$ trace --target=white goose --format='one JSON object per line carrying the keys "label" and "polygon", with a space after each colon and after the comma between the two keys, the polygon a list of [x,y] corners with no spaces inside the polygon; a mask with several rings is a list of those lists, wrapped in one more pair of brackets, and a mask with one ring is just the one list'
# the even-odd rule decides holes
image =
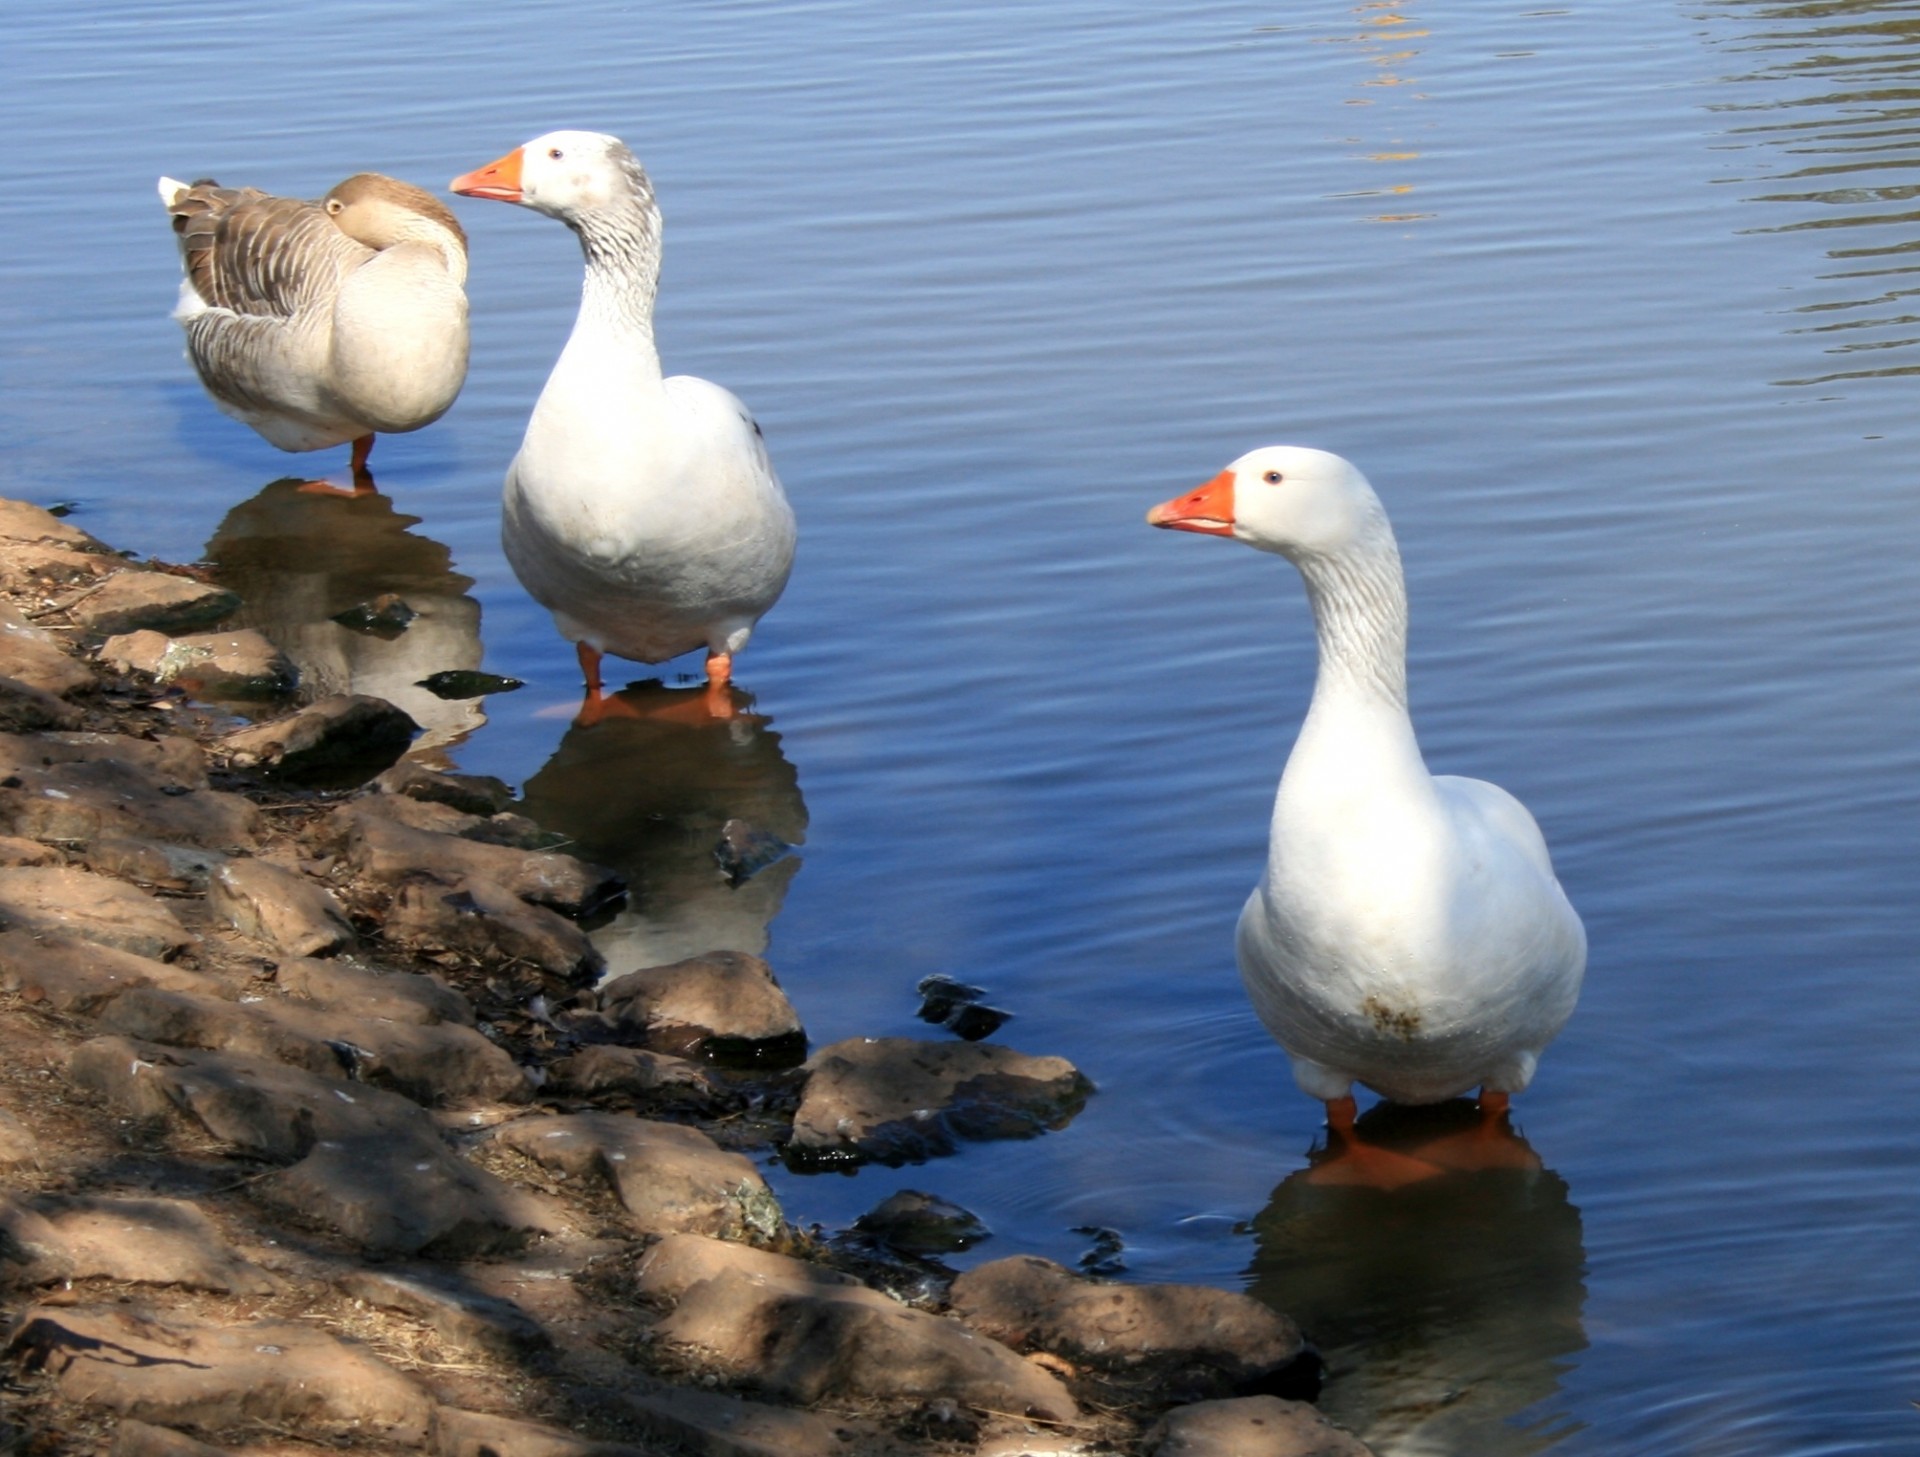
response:
{"label": "white goose", "polygon": [[1424,1163],[1363,1145],[1352,1133],[1355,1080],[1400,1103],[1434,1103],[1480,1086],[1485,1154],[1504,1125],[1508,1095],[1527,1088],[1541,1052],[1574,1010],[1585,966],[1586,933],[1554,874],[1543,837],[1528,811],[1506,791],[1480,780],[1429,774],[1414,736],[1406,695],[1406,596],[1398,549],[1384,509],[1362,473],[1337,455],[1276,445],[1247,453],[1198,490],[1152,508],[1152,525],[1232,538],[1291,559],[1305,580],[1318,635],[1319,665],[1312,701],[1277,791],[1266,871],[1238,920],[1237,955],[1243,981],[1262,1021],[1287,1052],[1301,1089],[1326,1102],[1341,1154],[1328,1177],[1390,1185],[1435,1172],[1435,1163],[1468,1163],[1464,1149],[1423,1150]]}
{"label": "white goose", "polygon": [[157,188],[179,238],[184,276],[174,316],[185,328],[189,357],[215,404],[285,451],[311,451],[351,441],[355,490],[373,488],[365,466],[376,432],[407,432],[429,425],[450,407],[464,382],[468,356],[467,252],[465,235],[448,207],[425,190],[380,174],[363,172],[340,183],[317,203],[204,181],[188,184],[162,177]]}
{"label": "white goose", "polygon": [[603,653],[654,664],[704,646],[712,710],[726,715],[731,661],[785,587],[797,536],[794,518],[752,416],[732,393],[700,378],[662,375],[652,322],[661,258],[661,217],[646,171],[619,138],[597,133],[559,130],[537,138],[450,184],[457,194],[519,203],[559,219],[578,234],[586,259],[582,301],[573,331],[541,394],[504,484],[503,546],[517,577],[576,646],[587,687],[583,718],[615,710],[619,701],[601,697],[600,660]]}

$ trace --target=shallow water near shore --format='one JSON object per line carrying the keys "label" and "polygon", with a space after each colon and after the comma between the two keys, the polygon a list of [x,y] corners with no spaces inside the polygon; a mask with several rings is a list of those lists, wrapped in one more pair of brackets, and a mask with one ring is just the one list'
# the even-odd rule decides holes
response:
{"label": "shallow water near shore", "polygon": [[[918,1034],[916,980],[947,972],[1015,1013],[999,1040],[1075,1060],[1101,1089],[1068,1130],[911,1169],[774,1179],[792,1220],[840,1226],[903,1186],[963,1202],[997,1232],[962,1262],[1029,1250],[1074,1264],[1102,1227],[1121,1235],[1128,1277],[1246,1288],[1299,1316],[1330,1356],[1324,1408],[1387,1454],[1872,1453],[1910,1450],[1920,1434],[1920,1133],[1914,841],[1920,827],[1920,493],[1914,184],[1920,5],[1717,3],[1516,7],[979,5],[941,16],[863,2],[375,8],[321,0],[294,18],[238,5],[93,4],[14,17],[0,103],[17,206],[0,223],[0,493],[75,506],[90,532],[163,559],[239,562],[261,582],[250,611],[304,625],[309,679],[395,695],[434,669],[483,667],[528,687],[432,708],[431,753],[518,784],[547,820],[627,867],[648,892],[606,932],[612,957],[654,959],[706,941],[766,952],[814,1039]],[[152,183],[161,172],[311,195],[370,167],[435,185],[559,124],[619,131],[650,167],[668,220],[658,336],[669,368],[725,382],[757,412],[802,523],[795,580],[737,665],[752,711],[727,729],[572,725],[573,657],[507,571],[496,541],[499,479],[578,301],[578,248],[550,219],[493,204],[456,203],[473,241],[474,368],[441,423],[375,450],[382,501],[327,501],[269,483],[345,456],[284,457],[210,407],[168,321],[178,269]],[[1231,960],[1231,924],[1260,867],[1272,789],[1311,686],[1313,639],[1298,581],[1282,562],[1222,543],[1149,531],[1141,514],[1254,445],[1284,438],[1340,450],[1367,470],[1394,516],[1410,578],[1414,715],[1433,768],[1494,778],[1533,807],[1594,948],[1582,1005],[1516,1112],[1545,1172],[1454,1177],[1407,1199],[1329,1194],[1297,1179],[1322,1120],[1246,1007]],[[797,847],[735,889],[715,884],[699,857],[735,816]],[[425,619],[389,645],[326,624],[385,580]]]}

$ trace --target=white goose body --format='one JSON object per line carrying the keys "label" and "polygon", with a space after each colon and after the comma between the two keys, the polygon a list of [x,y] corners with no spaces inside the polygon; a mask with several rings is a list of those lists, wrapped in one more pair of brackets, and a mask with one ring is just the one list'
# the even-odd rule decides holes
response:
{"label": "white goose body", "polygon": [[756,622],[777,600],[790,573],[796,537],[794,518],[753,418],[731,392],[694,376],[663,377],[651,326],[660,260],[660,216],[646,173],[619,139],[594,133],[556,131],[453,183],[459,193],[522,203],[560,218],[579,235],[587,261],[582,301],[573,331],[537,402],[504,490],[503,546],[526,590],[551,611],[562,634],[588,649],[653,664],[705,646],[711,673],[745,645]]}
{"label": "white goose body", "polygon": [[1431,1104],[1475,1088],[1514,1094],[1527,1087],[1540,1054],[1573,1011],[1585,967],[1585,930],[1554,875],[1545,841],[1528,811],[1509,793],[1484,781],[1428,773],[1409,718],[1405,682],[1406,599],[1398,552],[1384,511],[1361,473],[1339,457],[1294,447],[1268,447],[1243,457],[1198,492],[1155,509],[1153,523],[1237,538],[1291,558],[1306,579],[1321,657],[1312,703],[1277,790],[1266,870],[1239,918],[1236,952],[1243,980],[1259,1017],[1288,1053],[1301,1088],[1329,1102],[1346,1097],[1355,1080],[1398,1102]]}
{"label": "white goose body", "polygon": [[371,172],[349,178],[316,203],[201,182],[188,185],[163,177],[158,188],[179,236],[184,275],[174,316],[186,332],[188,356],[215,404],[283,450],[307,452],[355,440],[357,466],[363,466],[374,433],[416,431],[448,410],[464,382],[468,356],[465,236],[446,206],[417,187]]}

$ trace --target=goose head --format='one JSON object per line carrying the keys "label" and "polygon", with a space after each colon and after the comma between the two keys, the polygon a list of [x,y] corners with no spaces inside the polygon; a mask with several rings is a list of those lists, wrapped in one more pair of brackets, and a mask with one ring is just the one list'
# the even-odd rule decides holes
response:
{"label": "goose head", "polygon": [[1363,473],[1340,456],[1307,447],[1274,445],[1247,452],[1198,489],[1155,506],[1146,517],[1149,524],[1163,528],[1230,537],[1291,559],[1336,556],[1370,544],[1388,529],[1383,508]]}
{"label": "goose head", "polygon": [[583,215],[606,210],[622,202],[651,196],[651,187],[639,161],[620,139],[601,133],[563,129],[537,137],[483,167],[456,178],[448,185],[456,194],[516,203],[573,224]]}
{"label": "goose head", "polygon": [[379,173],[359,173],[334,186],[321,201],[324,209],[343,233],[378,251],[404,241],[443,242],[440,233],[450,234],[464,254],[467,237],[453,213],[441,200],[419,187]]}

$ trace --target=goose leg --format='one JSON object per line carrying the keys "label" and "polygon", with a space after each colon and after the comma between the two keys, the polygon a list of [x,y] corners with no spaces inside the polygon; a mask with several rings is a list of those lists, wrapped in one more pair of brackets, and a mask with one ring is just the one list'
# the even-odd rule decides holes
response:
{"label": "goose leg", "polygon": [[707,684],[705,699],[708,712],[716,719],[730,719],[734,717],[735,707],[730,683],[731,675],[731,657],[729,653],[710,650],[706,662]]}
{"label": "goose leg", "polygon": [[1510,1095],[1504,1091],[1483,1088],[1477,1102],[1479,1117],[1475,1127],[1422,1144],[1417,1153],[1421,1159],[1451,1170],[1481,1170],[1498,1168],[1537,1169],[1543,1166],[1538,1156],[1513,1130],[1510,1120]]}
{"label": "goose leg", "polygon": [[350,458],[350,467],[353,483],[352,488],[343,488],[324,480],[311,480],[302,483],[299,488],[304,493],[337,495],[353,498],[373,494],[378,490],[367,463],[375,437],[370,433],[353,441]]}
{"label": "goose leg", "polygon": [[1391,1190],[1441,1174],[1441,1168],[1420,1158],[1404,1155],[1361,1140],[1355,1129],[1357,1108],[1352,1095],[1326,1101],[1328,1120],[1328,1156],[1314,1165],[1305,1177],[1306,1182],[1327,1185],[1356,1185]]}

